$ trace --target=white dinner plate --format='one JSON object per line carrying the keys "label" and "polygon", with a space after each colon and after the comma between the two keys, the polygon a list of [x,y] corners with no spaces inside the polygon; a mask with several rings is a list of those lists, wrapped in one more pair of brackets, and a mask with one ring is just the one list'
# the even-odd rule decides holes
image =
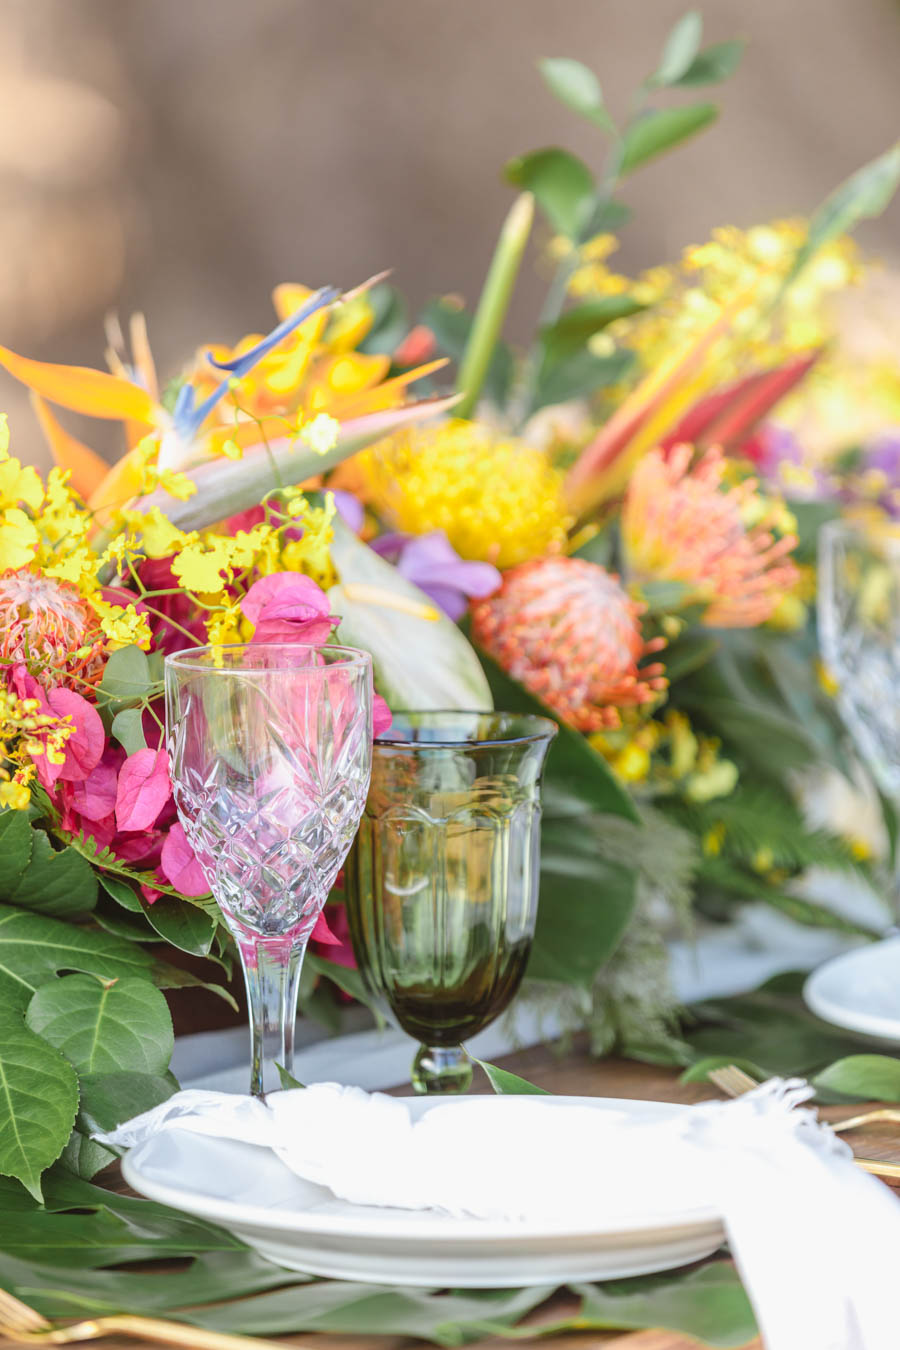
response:
{"label": "white dinner plate", "polygon": [[820,1018],[834,1025],[900,1046],[900,937],[891,937],[835,957],[817,969],[806,981],[803,994],[808,1007]]}
{"label": "white dinner plate", "polygon": [[[126,1154],[121,1167],[129,1186],[145,1196],[224,1227],[276,1264],[314,1275],[360,1281],[436,1287],[514,1287],[627,1277],[677,1267],[709,1256],[724,1242],[724,1231],[719,1216],[709,1208],[662,1210],[640,1175],[634,1176],[634,1209],[626,1218],[597,1216],[589,1225],[511,1222],[454,1218],[434,1211],[414,1211],[354,1205],[337,1199],[329,1190],[296,1177],[269,1149],[174,1129],[158,1133]],[[553,1097],[553,1103],[573,1103],[628,1115],[637,1125],[668,1118],[687,1108],[673,1104],[597,1098]],[[409,1107],[417,1116],[436,1105],[451,1105],[446,1098],[411,1098]],[[536,1165],[553,1168],[553,1158],[535,1160]]]}

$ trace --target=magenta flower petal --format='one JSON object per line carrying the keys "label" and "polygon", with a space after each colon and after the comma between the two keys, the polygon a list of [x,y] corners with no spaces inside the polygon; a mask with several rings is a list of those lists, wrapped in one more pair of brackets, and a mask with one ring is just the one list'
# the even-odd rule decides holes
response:
{"label": "magenta flower petal", "polygon": [[376,738],[383,735],[389,730],[392,723],[392,714],[390,708],[382,696],[375,694],[373,700],[373,737]]}
{"label": "magenta flower petal", "polygon": [[96,709],[78,693],[65,688],[52,688],[47,697],[51,710],[60,718],[70,717],[76,731],[68,737],[65,746],[65,761],[60,769],[59,778],[64,781],[81,782],[94,770],[101,760],[105,744],[105,734],[102,722]]}
{"label": "magenta flower petal", "polygon": [[171,793],[167,752],[162,749],[156,751],[143,747],[127,758],[118,775],[115,814],[119,831],[143,831],[151,828],[167,802]]}
{"label": "magenta flower petal", "polygon": [[82,817],[94,822],[102,821],[113,814],[116,805],[118,772],[115,765],[101,762],[82,781],[75,784],[72,797],[72,806]]}
{"label": "magenta flower petal", "polygon": [[186,896],[200,896],[209,893],[209,885],[203,870],[188,842],[182,826],[176,822],[170,828],[162,847],[160,866],[169,883]]}
{"label": "magenta flower petal", "polygon": [[255,624],[268,619],[287,619],[302,622],[329,616],[330,603],[326,594],[312,579],[301,574],[292,572],[280,572],[262,578],[252,585],[240,605],[245,617]]}
{"label": "magenta flower petal", "polygon": [[327,922],[324,911],[322,911],[318,916],[314,927],[311,934],[311,940],[325,945],[334,946],[341,946],[341,939],[332,932]]}

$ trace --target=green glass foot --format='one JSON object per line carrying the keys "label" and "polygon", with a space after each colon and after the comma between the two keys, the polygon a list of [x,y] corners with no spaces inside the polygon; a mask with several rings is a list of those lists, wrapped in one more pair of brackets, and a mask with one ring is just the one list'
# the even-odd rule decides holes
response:
{"label": "green glass foot", "polygon": [[464,1093],[470,1088],[473,1076],[473,1064],[463,1046],[449,1047],[430,1047],[422,1045],[419,1049],[413,1062],[411,1081],[415,1093]]}

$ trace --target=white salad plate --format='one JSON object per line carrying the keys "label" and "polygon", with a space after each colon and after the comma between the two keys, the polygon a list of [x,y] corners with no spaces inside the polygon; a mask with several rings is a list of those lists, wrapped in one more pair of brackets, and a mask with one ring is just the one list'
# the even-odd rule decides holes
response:
{"label": "white salad plate", "polygon": [[[433,1210],[414,1211],[356,1205],[337,1199],[329,1190],[298,1178],[267,1148],[172,1129],[161,1131],[130,1151],[123,1160],[122,1171],[130,1187],[148,1197],[223,1227],[276,1264],[314,1275],[358,1281],[434,1287],[513,1287],[628,1277],[677,1267],[709,1256],[724,1242],[720,1217],[709,1207],[662,1209],[640,1174],[634,1176],[634,1210],[625,1216],[597,1214],[591,1222],[516,1222],[453,1217]],[[623,1113],[637,1125],[664,1120],[688,1108],[672,1104],[613,1099],[559,1097],[552,1102],[589,1105],[599,1111]],[[449,1106],[447,1098],[415,1098],[408,1102],[416,1117],[436,1105]],[[553,1158],[535,1159],[536,1166],[553,1168]]]}
{"label": "white salad plate", "polygon": [[900,935],[856,949],[827,961],[807,979],[803,992],[806,1005],[821,1019],[834,1025],[900,1046]]}

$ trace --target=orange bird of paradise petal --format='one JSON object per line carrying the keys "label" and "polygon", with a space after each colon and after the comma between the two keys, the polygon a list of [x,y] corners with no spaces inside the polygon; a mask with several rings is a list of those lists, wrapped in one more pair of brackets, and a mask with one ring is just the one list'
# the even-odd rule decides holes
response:
{"label": "orange bird of paradise petal", "polygon": [[154,423],[154,403],[149,393],[138,385],[120,377],[90,368],[43,362],[20,356],[0,345],[0,364],[35,393],[52,403],[86,415],[113,420],[131,420],[143,423],[150,429]]}
{"label": "orange bird of paradise petal", "polygon": [[86,500],[97,490],[109,472],[110,466],[96,452],[73,436],[62,427],[43,398],[32,391],[30,399],[40,426],[58,467],[69,472],[71,485],[78,494]]}

